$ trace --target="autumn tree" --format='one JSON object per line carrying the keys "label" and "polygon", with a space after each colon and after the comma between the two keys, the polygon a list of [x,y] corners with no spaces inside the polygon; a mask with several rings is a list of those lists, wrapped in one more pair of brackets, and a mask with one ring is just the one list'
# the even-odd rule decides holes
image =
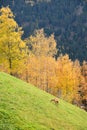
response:
{"label": "autumn tree", "polygon": [[56,46],[56,42],[54,38],[54,37],[53,33],[51,36],[47,37],[46,34],[45,34],[43,29],[39,29],[41,30],[36,30],[34,34],[35,35],[32,35],[28,38],[26,40],[27,46],[28,44],[29,49],[31,49],[33,54],[39,57],[42,56],[49,56],[54,57],[56,55],[57,51]]}
{"label": "autumn tree", "polygon": [[71,61],[72,60],[68,58],[70,57],[66,54],[67,55],[61,56],[59,57],[57,61],[57,65],[56,72],[58,81],[57,85],[58,93],[59,96],[68,101],[71,102],[76,95],[78,91],[79,81],[80,83],[79,79],[80,80],[79,78],[80,72],[79,68],[76,68],[75,64]]}
{"label": "autumn tree", "polygon": [[40,88],[44,90],[49,91],[50,87],[52,86],[51,81],[52,83],[52,75],[54,76],[55,71],[52,69],[54,69],[53,65],[55,64],[55,58],[54,58],[57,52],[56,46],[56,42],[54,38],[54,37],[53,33],[51,36],[47,37],[46,34],[45,34],[43,29],[39,30],[36,30],[34,34],[35,35],[33,35],[26,39],[26,43],[28,47],[29,50],[31,50],[31,54],[29,51],[28,55],[29,53],[29,56],[27,60],[29,61],[25,62],[28,64],[25,66],[30,66],[26,68],[28,69],[28,81],[34,84]]}
{"label": "autumn tree", "polygon": [[21,38],[23,33],[22,29],[20,28],[14,19],[14,16],[9,7],[4,7],[0,9],[0,61],[3,63],[7,63],[8,71],[9,69],[10,74],[12,74],[12,71],[19,66],[18,65],[18,64],[23,55],[23,51],[25,47],[25,43],[23,42]]}
{"label": "autumn tree", "polygon": [[79,99],[81,104],[83,104],[84,105],[86,110],[87,110],[87,62],[85,61],[84,60],[82,66],[81,70],[83,78],[79,87],[79,91],[80,99]]}

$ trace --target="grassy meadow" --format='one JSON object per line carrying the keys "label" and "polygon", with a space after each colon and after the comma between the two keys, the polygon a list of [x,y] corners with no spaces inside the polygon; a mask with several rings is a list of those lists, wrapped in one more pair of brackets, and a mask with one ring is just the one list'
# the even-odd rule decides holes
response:
{"label": "grassy meadow", "polygon": [[59,100],[59,104],[55,104],[54,102],[50,102],[50,101],[54,96],[43,91],[35,87],[34,86],[7,74],[6,74],[2,72],[0,74],[0,130],[87,130],[87,113],[83,110],[64,101],[60,99]]}

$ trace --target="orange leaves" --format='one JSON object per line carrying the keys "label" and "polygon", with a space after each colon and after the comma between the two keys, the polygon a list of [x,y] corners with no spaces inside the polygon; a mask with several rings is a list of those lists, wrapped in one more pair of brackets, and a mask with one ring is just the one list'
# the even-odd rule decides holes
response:
{"label": "orange leaves", "polygon": [[[42,89],[55,95],[58,96],[62,97],[69,101],[71,101],[76,94],[78,90],[78,87],[80,83],[81,77],[81,69],[79,64],[80,63],[76,61],[75,63],[69,59],[69,57],[68,55],[60,56],[57,60],[57,61],[53,58],[54,56],[57,52],[56,46],[56,42],[54,38],[54,35],[52,35],[48,37],[45,34],[43,29],[39,30],[36,30],[35,34],[29,37],[29,38],[25,40],[28,47],[29,51],[26,64],[25,63],[26,73],[26,77],[27,81]],[[58,94],[59,92],[59,96]]]}
{"label": "orange leaves", "polygon": [[82,73],[83,79],[81,83],[80,87],[79,91],[80,89],[80,95],[82,99],[86,99],[87,101],[87,62],[84,61],[82,67]]}
{"label": "orange leaves", "polygon": [[[58,57],[57,62],[54,57],[57,53],[56,42],[53,33],[51,36],[47,37],[43,29],[37,30],[36,30],[34,35],[31,36],[23,41],[21,38],[23,33],[22,29],[21,29],[13,18],[14,18],[13,14],[9,8],[8,7],[6,8],[2,8],[0,11],[0,65],[1,63],[0,69],[7,71],[8,73],[12,73],[21,78],[48,92],[61,97],[71,102],[71,101],[74,97],[78,91],[78,87],[79,85],[83,85],[82,89],[86,90],[87,86],[87,65],[85,64],[83,65],[82,70],[82,76],[81,73],[81,67],[78,61],[72,62],[68,55],[60,56]],[[81,83],[83,77],[85,85],[84,87],[83,83],[81,84]],[[86,95],[83,90],[84,96]]]}
{"label": "orange leaves", "polygon": [[55,76],[55,68],[51,65],[55,65],[55,60],[51,57],[47,57],[43,56],[37,57],[33,55],[30,55],[27,60],[26,65],[27,74],[28,82],[29,82],[44,90],[48,90],[47,91],[53,87],[54,85],[55,87],[55,83],[54,80],[56,79]]}
{"label": "orange leaves", "polygon": [[[80,69],[79,71],[80,68],[78,67],[77,69],[74,64],[71,60],[70,60],[68,55],[64,55],[66,56],[60,56],[57,61],[57,69],[56,73],[58,80],[57,86],[59,90],[60,88],[62,92],[62,98],[63,96],[66,100],[70,100],[71,101],[73,97],[74,97],[78,90],[79,82],[80,78],[79,80],[79,76],[81,75]],[[78,75],[77,73],[78,70]]]}

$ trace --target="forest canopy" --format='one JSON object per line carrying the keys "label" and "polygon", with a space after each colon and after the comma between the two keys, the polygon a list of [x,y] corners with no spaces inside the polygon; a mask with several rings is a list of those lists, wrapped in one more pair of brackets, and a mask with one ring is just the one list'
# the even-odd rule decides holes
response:
{"label": "forest canopy", "polygon": [[87,61],[84,61],[81,66],[79,60],[72,61],[67,53],[64,55],[62,54],[57,57],[54,56],[59,52],[59,51],[56,40],[55,39],[54,34],[48,35],[47,35],[42,27],[42,29],[35,30],[31,35],[24,39],[22,38],[23,32],[22,28],[18,25],[14,18],[14,15],[9,7],[2,7],[0,10],[0,71],[3,71],[15,76],[30,83],[43,90],[52,94],[69,102],[73,103],[77,102],[77,106],[82,104],[84,105],[86,110],[87,110],[87,106],[85,101],[87,100]]}
{"label": "forest canopy", "polygon": [[86,0],[25,0],[12,0],[5,1],[1,0],[1,6],[5,6],[10,5],[8,6],[12,9],[13,13],[14,11],[15,19],[20,26],[22,26],[25,33],[24,32],[23,38],[26,38],[34,33],[34,30],[43,28],[46,34],[49,36],[54,33],[54,36],[57,42],[57,47],[59,50],[57,56],[62,53],[62,54],[66,54],[67,53],[73,61],[77,59],[82,63],[85,59],[87,61],[87,19],[87,4]]}

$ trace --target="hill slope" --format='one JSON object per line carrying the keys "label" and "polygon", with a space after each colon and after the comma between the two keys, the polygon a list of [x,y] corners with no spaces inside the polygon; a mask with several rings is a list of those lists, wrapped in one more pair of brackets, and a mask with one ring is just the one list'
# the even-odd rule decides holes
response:
{"label": "hill slope", "polygon": [[61,100],[60,99],[60,103],[57,105],[56,105],[49,100],[53,98],[53,96],[35,87],[20,80],[9,75],[4,73],[0,73],[0,130],[87,130],[87,113],[84,111],[72,105]]}

